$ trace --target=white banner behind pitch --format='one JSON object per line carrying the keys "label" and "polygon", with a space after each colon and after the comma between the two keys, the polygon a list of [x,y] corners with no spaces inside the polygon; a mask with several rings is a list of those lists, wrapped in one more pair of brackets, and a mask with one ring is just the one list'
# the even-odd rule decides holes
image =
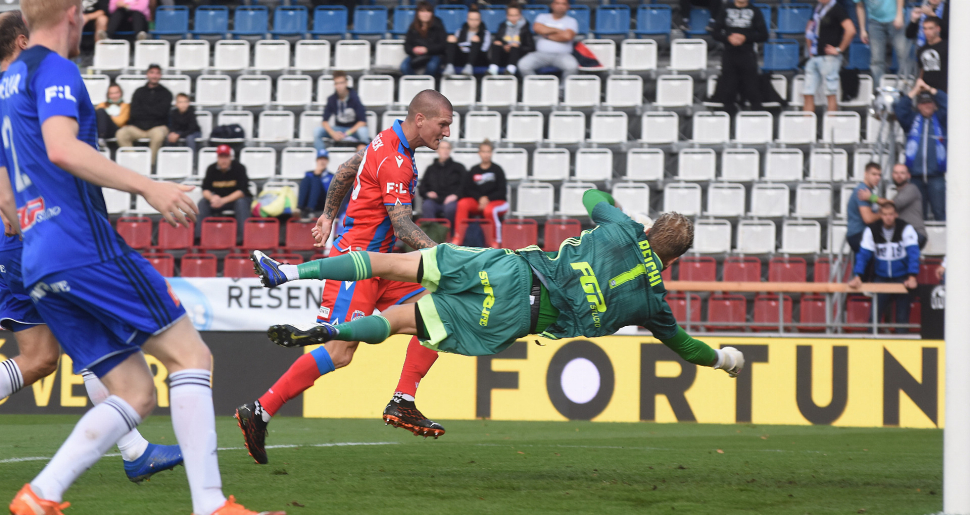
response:
{"label": "white banner behind pitch", "polygon": [[264,288],[257,278],[236,279],[222,278],[168,278],[169,282],[198,330],[217,331],[265,331],[270,325],[286,323],[304,327],[316,322],[324,281],[303,281],[271,289]]}

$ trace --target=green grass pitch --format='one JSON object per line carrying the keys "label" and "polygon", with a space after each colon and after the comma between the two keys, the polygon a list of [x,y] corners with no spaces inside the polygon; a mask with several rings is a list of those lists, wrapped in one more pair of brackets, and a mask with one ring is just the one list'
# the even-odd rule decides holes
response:
{"label": "green grass pitch", "polygon": [[[871,429],[783,426],[557,422],[443,421],[448,433],[438,440],[419,438],[376,420],[278,418],[272,422],[268,445],[295,446],[269,450],[270,464],[257,467],[247,455],[234,420],[220,416],[218,422],[221,463],[224,490],[253,510],[285,509],[291,514],[355,513],[545,513],[850,514],[926,514],[941,511],[942,437],[941,430]],[[141,486],[127,482],[118,456],[103,458],[68,491],[65,499],[73,504],[65,515],[150,514],[190,513],[191,507],[184,468],[160,474]],[[76,416],[0,416],[0,488],[4,503],[45,465],[45,461],[10,461],[14,458],[51,456],[76,422]],[[168,418],[151,417],[140,429],[155,444],[175,441]],[[345,442],[386,443],[366,446],[320,446]]]}

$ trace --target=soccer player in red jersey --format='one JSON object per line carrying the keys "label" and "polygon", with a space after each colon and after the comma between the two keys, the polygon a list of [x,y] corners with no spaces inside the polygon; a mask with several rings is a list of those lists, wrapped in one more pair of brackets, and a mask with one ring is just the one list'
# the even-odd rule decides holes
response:
{"label": "soccer player in red jersey", "polygon": [[[415,149],[425,146],[436,150],[442,138],[449,136],[454,111],[449,100],[435,90],[425,90],[415,96],[409,106],[406,119],[381,132],[370,144],[338,168],[330,186],[324,211],[312,232],[318,247],[322,247],[329,236],[338,208],[349,191],[351,196],[344,219],[344,227],[334,240],[330,255],[335,256],[355,251],[391,252],[397,237],[416,250],[437,245],[412,222],[412,206],[417,178],[413,157]],[[258,464],[268,463],[265,447],[266,428],[270,419],[285,403],[313,385],[318,377],[350,363],[359,343],[334,341],[301,356],[281,378],[260,398],[237,408],[236,417],[250,454]],[[351,321],[397,304],[414,303],[427,292],[416,284],[374,278],[355,282],[328,281],[325,286],[317,322],[335,324]],[[446,432],[442,426],[425,418],[413,403],[417,386],[437,358],[437,352],[420,345],[416,337],[409,344],[400,382],[383,415],[385,422],[407,429],[418,435],[439,437]],[[266,257],[261,252],[254,252],[254,262]]]}

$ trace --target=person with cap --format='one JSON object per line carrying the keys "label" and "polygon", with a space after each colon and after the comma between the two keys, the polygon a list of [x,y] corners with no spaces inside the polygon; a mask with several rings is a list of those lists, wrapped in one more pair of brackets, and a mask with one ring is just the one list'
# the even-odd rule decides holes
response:
{"label": "person with cap", "polygon": [[142,138],[148,138],[152,157],[152,165],[156,160],[157,153],[164,143],[169,132],[169,114],[173,101],[173,94],[160,83],[162,75],[161,67],[157,64],[150,64],[146,73],[147,83],[135,91],[130,102],[130,115],[128,124],[117,131],[116,136],[119,147],[129,147],[134,146],[135,141]]}
{"label": "person with cap", "polygon": [[217,160],[207,168],[202,186],[203,197],[199,202],[199,211],[198,218],[195,228],[195,235],[197,239],[201,238],[201,231],[203,220],[208,217],[221,216],[228,210],[233,210],[237,223],[237,245],[242,243],[245,221],[250,215],[251,198],[249,190],[249,182],[246,167],[233,159],[233,151],[229,145],[222,144],[217,147]]}
{"label": "person with cap", "polygon": [[328,169],[329,159],[329,152],[325,149],[319,149],[317,153],[315,169],[307,171],[299,186],[298,205],[301,215],[305,218],[311,217],[315,219],[322,213],[326,202],[327,191],[334,176],[333,172]]}
{"label": "person with cap", "polygon": [[907,141],[905,150],[906,164],[912,175],[912,182],[918,187],[923,197],[924,213],[931,211],[936,221],[946,221],[946,194],[947,112],[948,98],[946,92],[930,86],[920,78],[908,96],[904,96],[897,101],[894,108],[897,119],[902,127],[907,133]]}

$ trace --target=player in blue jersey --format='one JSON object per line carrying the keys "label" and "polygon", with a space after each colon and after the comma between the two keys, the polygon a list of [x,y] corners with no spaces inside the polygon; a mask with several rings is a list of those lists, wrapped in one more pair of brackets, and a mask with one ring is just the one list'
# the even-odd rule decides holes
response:
{"label": "player in blue jersey", "polygon": [[83,21],[81,0],[24,0],[20,3],[30,34],[28,46],[9,67],[0,81],[0,115],[7,175],[0,175],[0,210],[23,233],[22,277],[35,307],[78,370],[86,368],[99,377],[111,395],[86,413],[46,467],[17,493],[9,507],[13,515],[58,515],[69,503],[61,503],[64,491],[124,435],[134,429],[155,407],[155,386],[141,349],[152,354],[169,370],[171,418],[184,459],[195,515],[254,515],[222,493],[211,390],[211,355],[166,282],[141,255],[131,250],[109,223],[100,186],[142,195],[173,226],[195,218],[196,206],[184,193],[189,187],[155,181],[118,166],[98,153],[94,109],[77,68],[68,58],[78,55]]}
{"label": "player in blue jersey", "polygon": [[[16,333],[20,355],[0,363],[0,400],[56,371],[60,349],[57,341],[36,310],[23,284],[20,267],[22,243],[12,224],[0,215],[4,223],[5,233],[0,239],[0,327]],[[173,468],[182,462],[178,445],[164,446],[150,444],[135,428],[117,442],[123,458],[125,473],[132,482],[140,482],[161,471]],[[19,10],[0,13],[0,80],[9,65],[28,44],[28,32]],[[88,395],[95,405],[108,398],[108,390],[92,372],[84,370],[82,375]],[[0,151],[0,174],[7,175],[5,157]]]}

